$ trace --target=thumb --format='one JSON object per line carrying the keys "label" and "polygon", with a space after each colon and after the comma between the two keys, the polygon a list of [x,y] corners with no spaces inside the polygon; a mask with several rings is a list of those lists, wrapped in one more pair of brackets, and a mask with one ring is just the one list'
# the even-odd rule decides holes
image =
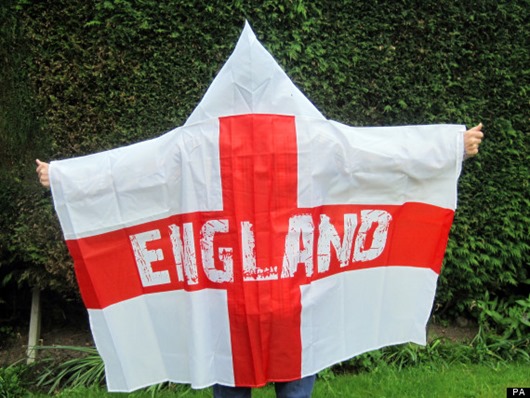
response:
{"label": "thumb", "polygon": [[480,122],[479,124],[470,129],[471,130],[477,131],[481,131],[481,130],[483,126],[482,122],[481,124]]}

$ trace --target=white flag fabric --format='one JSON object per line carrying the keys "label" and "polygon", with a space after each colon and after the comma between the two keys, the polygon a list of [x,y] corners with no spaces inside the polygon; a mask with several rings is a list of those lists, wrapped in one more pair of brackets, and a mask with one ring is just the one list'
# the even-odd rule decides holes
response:
{"label": "white flag fabric", "polygon": [[444,125],[356,128],[325,119],[284,73],[246,25],[234,51],[185,125],[148,141],[84,157],[51,162],[50,174],[53,199],[69,249],[74,259],[76,273],[98,351],[104,359],[109,391],[129,391],[165,381],[188,383],[197,389],[217,383],[232,386],[261,386],[268,382],[295,380],[362,353],[388,345],[410,342],[425,344],[426,324],[430,313],[456,203],[456,188],[462,160],[464,125]]}

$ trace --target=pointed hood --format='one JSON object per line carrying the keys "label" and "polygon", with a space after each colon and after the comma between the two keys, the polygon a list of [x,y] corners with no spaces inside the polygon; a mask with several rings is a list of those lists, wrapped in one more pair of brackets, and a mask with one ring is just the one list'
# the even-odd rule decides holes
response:
{"label": "pointed hood", "polygon": [[217,117],[241,114],[257,113],[305,116],[324,119],[322,115],[318,110],[301,92],[257,39],[247,21],[242,33],[232,54],[212,83],[201,101],[185,123],[187,125]]}

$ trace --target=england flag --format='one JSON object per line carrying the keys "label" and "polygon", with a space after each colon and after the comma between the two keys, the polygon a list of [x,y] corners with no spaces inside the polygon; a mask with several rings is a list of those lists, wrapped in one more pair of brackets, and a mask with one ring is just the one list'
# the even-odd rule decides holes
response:
{"label": "england flag", "polygon": [[461,169],[464,125],[443,125],[355,128],[326,119],[296,87],[259,42],[247,23],[234,51],[185,125],[155,139],[83,157],[52,162],[49,169],[54,203],[75,268],[97,348],[104,361],[109,391],[129,391],[165,381],[190,384],[197,389],[217,383],[230,386],[262,386],[268,382],[295,380],[365,352],[390,345],[408,342],[426,343],[426,329],[456,204],[457,182]]}

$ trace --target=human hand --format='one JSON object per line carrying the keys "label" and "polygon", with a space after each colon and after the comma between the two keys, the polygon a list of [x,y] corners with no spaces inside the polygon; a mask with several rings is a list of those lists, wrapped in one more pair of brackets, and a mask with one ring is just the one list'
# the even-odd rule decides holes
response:
{"label": "human hand", "polygon": [[38,159],[36,159],[37,168],[36,169],[37,175],[38,173],[40,183],[45,187],[50,187],[49,172],[49,164],[45,162],[43,162]]}
{"label": "human hand", "polygon": [[484,135],[481,130],[483,126],[481,122],[478,125],[468,130],[464,134],[464,143],[465,153],[466,157],[470,157],[474,156],[478,153],[479,149],[478,149],[482,141]]}

